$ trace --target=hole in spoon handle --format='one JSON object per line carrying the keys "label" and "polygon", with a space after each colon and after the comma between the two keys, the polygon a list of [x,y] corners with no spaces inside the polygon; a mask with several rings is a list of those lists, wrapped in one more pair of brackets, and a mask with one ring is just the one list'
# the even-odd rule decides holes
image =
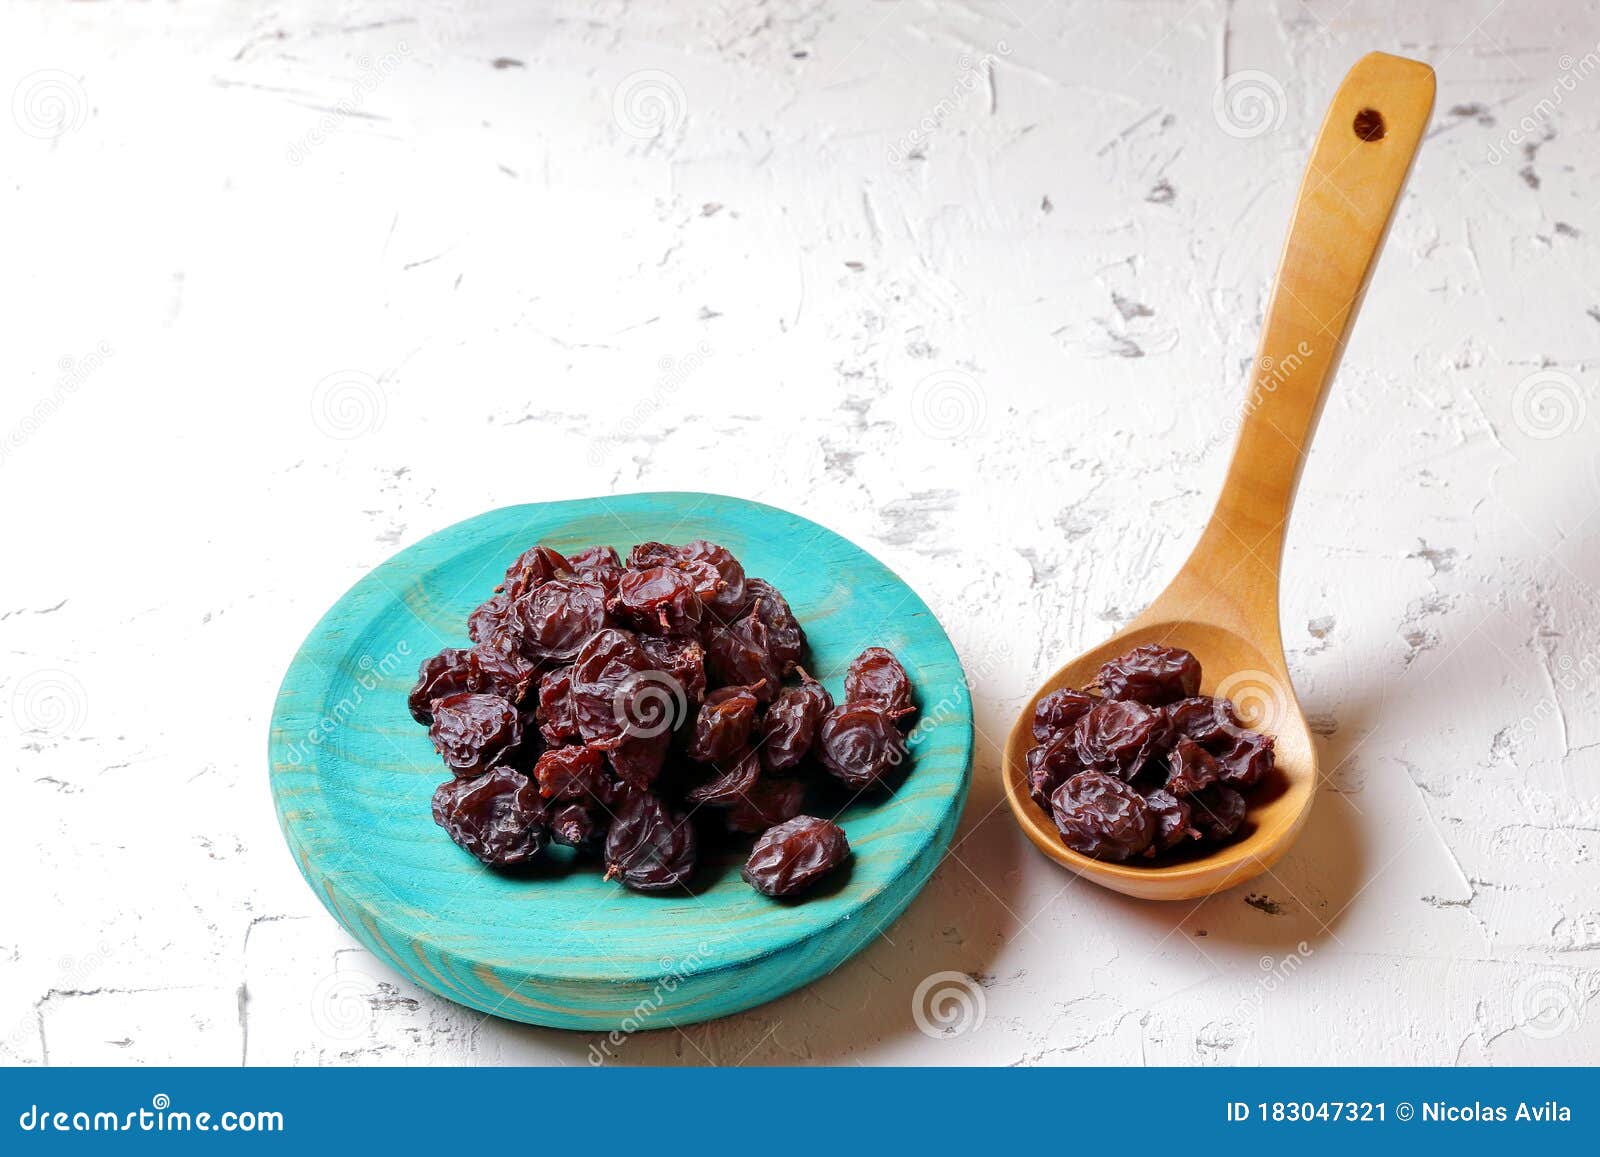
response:
{"label": "hole in spoon handle", "polygon": [[1239,423],[1239,433],[1224,488],[1194,563],[1209,549],[1225,567],[1250,558],[1276,576],[1289,511],[1314,429],[1431,113],[1435,87],[1432,69],[1423,63],[1374,52],[1357,63],[1336,91],[1311,154],[1295,205]]}

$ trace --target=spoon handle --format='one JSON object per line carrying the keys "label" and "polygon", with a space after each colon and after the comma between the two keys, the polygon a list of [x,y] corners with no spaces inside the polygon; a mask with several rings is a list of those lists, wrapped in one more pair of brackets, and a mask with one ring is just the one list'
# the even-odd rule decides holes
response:
{"label": "spoon handle", "polygon": [[1212,590],[1245,582],[1258,588],[1248,601],[1266,613],[1275,634],[1277,621],[1277,578],[1287,521],[1307,450],[1333,376],[1354,323],[1433,106],[1435,83],[1432,68],[1418,62],[1374,51],[1351,69],[1335,94],[1312,151],[1296,201],[1245,402],[1231,464],[1213,515],[1185,571]]}

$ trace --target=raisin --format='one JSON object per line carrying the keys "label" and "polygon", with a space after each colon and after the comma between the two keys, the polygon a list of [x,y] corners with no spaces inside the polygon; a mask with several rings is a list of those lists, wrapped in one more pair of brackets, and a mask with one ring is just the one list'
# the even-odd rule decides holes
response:
{"label": "raisin", "polygon": [[1160,706],[1197,695],[1201,677],[1201,667],[1194,655],[1183,649],[1151,644],[1138,647],[1102,665],[1095,683],[1108,698],[1119,700],[1134,700],[1149,706]]}
{"label": "raisin", "polygon": [[468,620],[468,634],[470,639],[484,648],[500,654],[515,653],[519,648],[520,628],[515,600],[508,594],[500,593],[492,596],[471,613]]}
{"label": "raisin", "polygon": [[769,690],[767,697],[774,695],[781,682],[782,671],[772,649],[770,633],[764,620],[753,609],[730,624],[712,626],[705,636],[707,669],[712,681],[722,685],[732,684],[749,686],[762,685]]}
{"label": "raisin", "polygon": [[1183,699],[1162,708],[1170,738],[1186,737],[1204,746],[1215,754],[1219,747],[1226,749],[1243,729],[1229,700],[1204,696]]}
{"label": "raisin", "polygon": [[1062,688],[1042,696],[1035,705],[1032,729],[1034,738],[1041,743],[1047,742],[1052,736],[1060,732],[1069,731],[1078,720],[1089,711],[1096,701],[1092,696],[1070,688]]}
{"label": "raisin", "polygon": [[500,696],[478,693],[458,693],[435,701],[429,734],[436,750],[453,773],[462,778],[477,776],[509,763],[523,743],[523,730],[520,715],[514,706]]}
{"label": "raisin", "polygon": [[509,601],[513,601],[550,580],[567,575],[570,571],[568,560],[556,551],[544,545],[536,545],[517,558],[507,569],[503,583],[496,587],[496,591],[504,593]]}
{"label": "raisin", "polygon": [[632,632],[607,628],[592,635],[575,656],[572,664],[570,697],[579,732],[583,739],[590,742],[620,736],[629,717],[626,711],[629,689],[639,685],[636,677],[652,669],[650,661]]}
{"label": "raisin", "polygon": [[819,729],[817,749],[821,763],[841,782],[855,791],[879,785],[905,760],[907,750],[904,736],[886,711],[880,705],[869,703],[847,703],[836,708],[825,717]]}
{"label": "raisin", "polygon": [[1243,794],[1219,782],[1187,798],[1191,809],[1191,822],[1204,838],[1219,842],[1229,839],[1239,830],[1245,818],[1247,807]]}
{"label": "raisin", "polygon": [[616,551],[608,546],[591,546],[567,557],[567,564],[574,574],[603,586],[609,595],[613,595],[624,573],[622,563]]}
{"label": "raisin", "polygon": [[1108,700],[1096,704],[1075,723],[1072,735],[1078,756],[1085,767],[1118,775],[1131,781],[1157,753],[1165,732],[1164,719],[1160,713],[1136,701],[1128,700]]}
{"label": "raisin", "polygon": [[845,862],[850,857],[850,847],[844,831],[837,824],[815,817],[802,815],[767,830],[757,841],[740,875],[758,892],[770,897],[789,897],[811,888]]}
{"label": "raisin", "polygon": [[916,713],[910,682],[903,667],[893,654],[884,647],[868,647],[850,664],[845,681],[844,693],[846,702],[869,702],[878,704],[892,719],[901,720]]}
{"label": "raisin", "polygon": [[580,739],[578,722],[571,696],[571,668],[563,667],[545,674],[541,679],[538,690],[536,716],[543,739],[552,746]]}
{"label": "raisin", "polygon": [[569,746],[547,750],[538,758],[534,771],[541,795],[547,799],[580,800],[600,797],[604,790],[605,757],[599,749],[585,746]]}
{"label": "raisin", "polygon": [[609,742],[607,757],[612,770],[620,780],[636,788],[648,788],[663,770],[671,739],[670,732],[647,735],[623,735]]}
{"label": "raisin", "polygon": [[1274,740],[1254,732],[1245,732],[1236,738],[1231,747],[1217,756],[1222,781],[1236,788],[1248,789],[1257,786],[1275,767]]}
{"label": "raisin", "polygon": [[1168,791],[1177,796],[1191,795],[1216,782],[1221,774],[1217,760],[1196,742],[1187,738],[1179,738],[1168,757],[1169,771],[1165,786]]}
{"label": "raisin", "polygon": [[798,779],[783,777],[762,777],[725,812],[725,823],[730,830],[747,834],[755,834],[794,818],[803,811],[807,792],[805,783]]}
{"label": "raisin", "polygon": [[802,670],[802,684],[781,691],[768,707],[761,722],[759,750],[763,764],[770,771],[787,770],[798,766],[812,748],[821,721],[834,707],[832,697],[820,683],[813,680]]}
{"label": "raisin", "polygon": [[751,611],[760,621],[765,629],[766,645],[781,675],[788,675],[802,662],[806,641],[805,634],[788,603],[777,589],[763,579],[751,578],[745,582],[745,594]]}
{"label": "raisin", "polygon": [[661,799],[646,791],[632,791],[623,801],[608,831],[605,844],[606,878],[618,878],[630,889],[647,892],[668,890],[681,885],[693,875],[697,861],[697,843],[693,826],[686,817],[673,813]]}
{"label": "raisin", "polygon": [[535,858],[543,849],[546,837],[544,804],[532,781],[520,773],[507,768],[499,768],[477,778],[446,781],[433,793],[432,810],[435,823],[444,828],[454,842],[486,864],[508,866],[523,863]]}
{"label": "raisin", "polygon": [[678,548],[667,544],[656,542],[643,542],[635,545],[630,551],[626,560],[626,568],[630,570],[642,570],[660,566],[672,566],[677,564],[681,557]]}
{"label": "raisin", "polygon": [[1072,731],[1058,732],[1047,742],[1030,749],[1026,757],[1030,795],[1045,811],[1049,809],[1049,799],[1060,785],[1072,776],[1086,769],[1079,757]]}
{"label": "raisin", "polygon": [[751,688],[729,686],[711,692],[698,711],[686,752],[689,758],[706,763],[721,761],[746,747],[754,727],[759,703]]}
{"label": "raisin", "polygon": [[1191,810],[1190,805],[1167,790],[1159,789],[1144,795],[1145,803],[1155,821],[1156,829],[1153,843],[1146,853],[1150,855],[1173,848],[1187,839],[1198,839],[1200,834],[1191,825]]}
{"label": "raisin", "polygon": [[1078,773],[1059,787],[1051,798],[1053,818],[1065,844],[1081,854],[1103,860],[1119,862],[1144,852],[1154,842],[1156,822],[1143,798],[1124,781],[1099,771],[1091,770]]}
{"label": "raisin", "polygon": [[724,807],[736,805],[756,784],[761,774],[761,762],[752,748],[745,748],[717,765],[718,775],[690,791],[685,798],[692,804]]}
{"label": "raisin", "polygon": [[522,653],[534,660],[569,660],[597,632],[605,625],[606,607],[606,589],[598,583],[575,579],[551,579],[520,598],[516,605],[517,644]]}
{"label": "raisin", "polygon": [[687,700],[698,703],[705,697],[708,688],[704,647],[698,639],[691,637],[674,637],[642,635],[638,641],[653,667],[669,677],[681,687]]}
{"label": "raisin", "polygon": [[677,567],[659,566],[639,571],[629,571],[624,574],[609,605],[613,614],[644,632],[667,635],[692,634],[698,630],[703,614],[703,604],[693,576]]}
{"label": "raisin", "polygon": [[507,656],[479,647],[470,649],[448,648],[424,661],[419,671],[419,678],[407,699],[411,715],[420,723],[427,724],[432,722],[432,700],[463,692],[485,692],[498,695],[514,704],[521,703],[533,673],[534,667],[520,656]]}
{"label": "raisin", "polygon": [[556,807],[550,814],[548,825],[549,837],[552,842],[577,849],[586,850],[593,848],[603,836],[605,829],[600,818],[604,813],[578,802],[570,802]]}
{"label": "raisin", "polygon": [[707,564],[716,571],[719,581],[717,589],[705,601],[706,608],[721,619],[731,618],[744,607],[746,600],[746,576],[742,566],[731,552],[721,546],[702,540],[694,540],[680,548],[680,557],[687,561]]}

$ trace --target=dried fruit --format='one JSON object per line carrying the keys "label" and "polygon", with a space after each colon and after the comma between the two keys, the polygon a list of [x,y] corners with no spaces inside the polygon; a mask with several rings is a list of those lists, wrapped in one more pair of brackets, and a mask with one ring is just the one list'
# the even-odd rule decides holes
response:
{"label": "dried fruit", "polygon": [[[1103,664],[1095,680],[1105,699],[1064,687],[1037,700],[1030,728],[1038,743],[1025,754],[1023,773],[1029,795],[1056,823],[1065,844],[1085,854],[1120,861],[1137,854],[1149,859],[1197,840],[1218,842],[1233,839],[1244,826],[1248,805],[1240,790],[1256,786],[1272,772],[1275,762],[1273,739],[1242,726],[1229,700],[1198,695],[1202,668],[1193,654],[1177,648],[1145,644]],[[1122,783],[1122,792],[1106,787],[1107,780]],[[1142,833],[1147,821],[1152,835],[1146,840]]]}
{"label": "dried fruit", "polygon": [[1217,760],[1197,743],[1186,738],[1180,738],[1173,747],[1168,758],[1169,771],[1165,783],[1167,790],[1178,796],[1189,796],[1218,781],[1221,773]]}
{"label": "dried fruit", "polygon": [[1219,783],[1187,797],[1191,810],[1191,822],[1204,838],[1219,841],[1231,838],[1243,824],[1247,810],[1246,800],[1237,790]]}
{"label": "dried fruit", "polygon": [[519,650],[532,660],[570,660],[586,641],[605,625],[606,591],[602,584],[578,579],[551,579],[518,599],[516,603],[516,637]]}
{"label": "dried fruit", "polygon": [[821,720],[835,707],[832,698],[824,687],[801,670],[802,684],[784,690],[771,702],[761,722],[759,748],[762,763],[769,771],[784,771],[798,766],[812,748]]}
{"label": "dried fruit", "polygon": [[690,758],[703,763],[714,763],[724,760],[746,747],[755,724],[759,702],[752,688],[729,686],[709,693],[697,714],[686,753]]}
{"label": "dried fruit", "polygon": [[1144,795],[1145,803],[1155,821],[1156,829],[1154,839],[1146,854],[1169,850],[1188,839],[1198,838],[1200,833],[1191,827],[1191,810],[1190,805],[1167,790],[1159,789]]}
{"label": "dried fruit", "polygon": [[803,812],[807,789],[803,780],[784,777],[762,777],[725,812],[725,823],[731,831],[748,834],[756,834],[793,818]]}
{"label": "dried fruit", "polygon": [[599,749],[585,746],[568,746],[547,750],[538,759],[533,772],[542,796],[547,799],[570,800],[600,799],[605,791],[603,772],[605,762],[603,754]]}
{"label": "dried fruit", "polygon": [[785,897],[797,894],[813,886],[845,862],[851,853],[844,830],[830,821],[802,815],[769,829],[758,840],[740,875],[757,890],[768,897]]}
{"label": "dried fruit", "polygon": [[1151,846],[1156,830],[1155,820],[1142,797],[1124,781],[1099,771],[1080,772],[1065,782],[1051,797],[1053,817],[1066,845],[1084,855],[1098,859],[1119,862],[1142,853]]}
{"label": "dried fruit", "polygon": [[625,886],[637,891],[663,891],[682,885],[693,875],[697,862],[697,844],[693,826],[686,817],[673,813],[663,801],[647,791],[632,791],[624,799],[608,831],[605,845],[606,877],[620,879]]}
{"label": "dried fruit", "polygon": [[[473,610],[466,625],[472,648],[448,648],[423,663],[407,704],[455,777],[435,791],[435,817],[457,843],[487,863],[514,865],[535,858],[551,843],[604,854],[607,875],[638,891],[661,891],[687,885],[696,867],[696,824],[764,838],[746,871],[772,895],[797,893],[850,853],[836,826],[802,816],[811,785],[825,772],[857,791],[885,783],[908,759],[908,737],[901,730],[915,713],[912,679],[890,651],[871,647],[856,659],[845,678],[845,703],[838,708],[826,688],[800,668],[807,638],[788,603],[771,584],[752,576],[726,547],[701,539],[681,545],[641,542],[622,560],[610,545],[588,546],[568,556],[540,543],[515,558],[493,595]],[[1070,743],[1029,755],[1055,785],[1083,767]],[[800,855],[792,865],[774,850],[779,843]]]}
{"label": "dried fruit", "polygon": [[508,764],[523,743],[523,730],[520,715],[511,703],[495,694],[459,693],[435,701],[429,734],[435,748],[454,775],[464,778],[473,777]]}
{"label": "dried fruit", "polygon": [[1096,678],[1096,685],[1109,699],[1134,700],[1149,706],[1160,706],[1197,695],[1201,677],[1201,667],[1194,655],[1183,649],[1147,643],[1103,664]]}
{"label": "dried fruit", "polygon": [[852,789],[859,790],[879,785],[905,760],[907,752],[905,738],[887,712],[876,703],[847,703],[836,708],[825,717],[819,729],[817,749],[821,763],[841,782]]}
{"label": "dried fruit", "polygon": [[486,692],[498,695],[516,705],[522,701],[534,671],[533,665],[519,655],[506,656],[481,647],[469,649],[448,648],[424,661],[419,671],[419,679],[408,697],[408,706],[413,718],[424,725],[432,722],[432,700],[463,692]]}
{"label": "dried fruit", "polygon": [[1043,695],[1035,705],[1032,729],[1034,738],[1042,744],[1058,733],[1069,731],[1080,717],[1086,714],[1096,701],[1092,696],[1070,688],[1062,688]]}
{"label": "dried fruit", "polygon": [[845,698],[847,702],[869,702],[878,704],[893,719],[900,721],[915,714],[911,683],[902,666],[893,654],[884,647],[868,647],[850,664],[845,681]]}
{"label": "dried fruit", "polygon": [[532,782],[525,775],[507,768],[500,768],[475,778],[448,780],[435,789],[432,804],[433,817],[454,842],[486,864],[509,866],[527,862],[540,854],[546,840],[544,803]]}
{"label": "dried fruit", "polygon": [[1138,702],[1129,700],[1108,700],[1096,704],[1074,724],[1073,740],[1079,758],[1085,767],[1117,775],[1131,781],[1157,753],[1165,734],[1164,719],[1160,713]]}

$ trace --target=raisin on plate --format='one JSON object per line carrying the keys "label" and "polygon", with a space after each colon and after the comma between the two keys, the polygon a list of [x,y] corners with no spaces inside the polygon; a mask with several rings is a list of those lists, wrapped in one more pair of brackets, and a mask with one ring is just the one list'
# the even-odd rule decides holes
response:
{"label": "raisin on plate", "polygon": [[435,701],[429,734],[436,750],[455,776],[469,778],[509,764],[523,743],[523,729],[520,714],[510,702],[496,695],[477,693],[458,693]]}
{"label": "raisin on plate", "polygon": [[836,708],[825,717],[820,725],[817,743],[817,754],[824,767],[848,788],[860,790],[880,785],[905,761],[907,750],[905,738],[893,719],[881,706],[873,703],[846,703]]}
{"label": "raisin on plate", "polygon": [[893,653],[884,648],[875,646],[866,649],[850,664],[845,681],[844,693],[846,702],[868,702],[877,704],[895,721],[907,720],[916,714],[911,684],[903,667]]}
{"label": "raisin on plate", "polygon": [[836,824],[819,818],[801,815],[767,830],[758,840],[741,872],[742,877],[756,890],[769,897],[789,897],[811,888],[845,862],[850,857],[850,847],[844,831]]}
{"label": "raisin on plate", "polygon": [[629,792],[617,811],[607,834],[605,843],[606,877],[618,879],[629,889],[645,892],[664,891],[683,885],[696,869],[698,852],[694,828],[687,818],[672,811],[661,799],[646,791]]}
{"label": "raisin on plate", "polygon": [[434,792],[432,810],[435,823],[444,828],[454,842],[486,864],[506,867],[527,862],[538,856],[546,843],[545,804],[529,777],[507,768],[499,768],[476,778],[445,781]]}
{"label": "raisin on plate", "polygon": [[802,683],[785,689],[774,698],[761,721],[759,749],[763,764],[769,771],[783,771],[797,767],[812,749],[821,721],[835,707],[832,698],[825,688],[801,670]]}

